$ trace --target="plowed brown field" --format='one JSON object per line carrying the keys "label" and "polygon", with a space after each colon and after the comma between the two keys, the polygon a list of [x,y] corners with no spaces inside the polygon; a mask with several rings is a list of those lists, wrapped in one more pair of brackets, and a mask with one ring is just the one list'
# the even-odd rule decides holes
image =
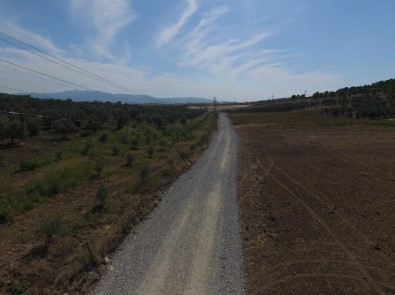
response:
{"label": "plowed brown field", "polygon": [[244,252],[249,294],[395,294],[395,129],[390,127],[368,126],[339,126],[329,124],[325,127],[311,119],[304,121],[306,117],[298,123],[298,114],[232,114],[231,118],[240,137],[238,190]]}

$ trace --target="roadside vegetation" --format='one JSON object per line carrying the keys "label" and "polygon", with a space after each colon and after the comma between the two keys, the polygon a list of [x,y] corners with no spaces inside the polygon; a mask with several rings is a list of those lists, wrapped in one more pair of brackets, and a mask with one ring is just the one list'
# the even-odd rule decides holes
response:
{"label": "roadside vegetation", "polygon": [[[1,253],[0,293],[23,294],[16,291],[22,289],[32,294],[42,294],[44,289],[69,291],[81,290],[86,284],[88,269],[93,270],[105,262],[105,257],[128,231],[154,208],[160,200],[160,190],[170,183],[191,164],[206,147],[214,126],[214,115],[199,109],[192,109],[182,106],[145,106],[106,102],[78,103],[68,100],[42,100],[29,97],[0,94],[0,196],[0,234],[2,238]],[[18,258],[12,265],[8,260],[11,256]]]}

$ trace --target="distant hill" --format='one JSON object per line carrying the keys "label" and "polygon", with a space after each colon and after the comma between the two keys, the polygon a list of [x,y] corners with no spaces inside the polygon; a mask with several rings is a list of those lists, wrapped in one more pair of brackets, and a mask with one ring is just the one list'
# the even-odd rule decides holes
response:
{"label": "distant hill", "polygon": [[187,97],[167,98],[158,98],[146,95],[117,94],[113,94],[104,92],[82,91],[63,91],[65,92],[34,94],[36,93],[29,94],[33,97],[37,97],[42,98],[43,96],[48,98],[63,99],[71,99],[75,101],[105,101],[116,102],[120,101],[125,103],[138,104],[174,104],[211,103],[211,100],[204,98]]}
{"label": "distant hill", "polygon": [[252,106],[244,108],[228,110],[234,112],[283,112],[307,109],[317,109],[326,114],[331,114],[336,117],[345,116],[359,118],[382,119],[395,118],[395,79],[388,79],[390,80],[381,81],[368,85],[347,87],[339,89],[335,91],[315,92],[310,98],[303,95],[292,95],[291,97],[268,100],[256,101]]}
{"label": "distant hill", "polygon": [[212,103],[212,100],[204,98],[188,97],[180,97],[178,98],[158,98],[157,101],[158,99],[161,103],[168,104],[197,104],[195,103],[203,104]]}

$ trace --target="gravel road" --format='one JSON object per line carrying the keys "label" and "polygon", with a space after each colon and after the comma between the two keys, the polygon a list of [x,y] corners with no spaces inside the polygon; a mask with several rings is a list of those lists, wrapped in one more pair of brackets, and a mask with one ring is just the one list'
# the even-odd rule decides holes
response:
{"label": "gravel road", "polygon": [[243,259],[241,245],[235,179],[237,175],[237,137],[225,115],[220,114],[219,127],[209,147],[190,170],[181,176],[166,192],[161,203],[148,219],[136,227],[135,233],[128,236],[111,259],[109,270],[97,285],[92,294],[172,294],[245,294],[244,285]]}

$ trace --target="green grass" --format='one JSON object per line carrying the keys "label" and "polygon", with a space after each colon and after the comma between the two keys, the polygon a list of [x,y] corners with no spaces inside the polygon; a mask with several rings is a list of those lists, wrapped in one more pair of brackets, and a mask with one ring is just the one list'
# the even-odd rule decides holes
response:
{"label": "green grass", "polygon": [[52,196],[60,192],[65,192],[74,187],[86,177],[91,174],[93,166],[93,162],[84,160],[78,160],[71,163],[62,168],[52,168],[42,175],[28,182],[24,188],[17,189],[4,197],[0,201],[0,213],[8,217],[19,214],[25,211],[32,209],[36,203],[41,203]]}
{"label": "green grass", "polygon": [[[11,176],[10,171],[0,169],[0,183],[8,184],[0,200],[0,214],[7,217],[15,216],[33,208],[56,194],[67,191],[80,184],[90,175],[97,174],[104,178],[129,171],[145,179],[145,171],[143,167],[150,166],[161,160],[165,161],[180,148],[176,144],[180,142],[188,142],[188,151],[193,152],[198,144],[204,144],[209,138],[210,128],[205,128],[195,135],[195,131],[202,127],[207,125],[211,126],[212,114],[205,114],[192,120],[188,120],[186,124],[175,123],[164,128],[157,128],[150,126],[146,123],[126,125],[123,129],[111,132],[105,130],[86,138],[75,138],[56,146],[53,152],[45,152],[34,157],[35,171],[30,174],[26,174],[26,180],[18,184],[13,183],[9,181]],[[133,155],[133,170],[124,166],[127,154]],[[139,138],[139,146],[137,150],[130,150],[130,142],[133,137]],[[82,152],[88,143],[92,144],[93,155],[89,152],[86,156]],[[95,173],[94,171],[96,163],[102,164],[105,170]],[[55,154],[58,149],[62,149],[62,156],[57,161]],[[185,150],[181,160],[188,159],[189,153]],[[107,133],[106,140],[100,140],[103,133]],[[141,169],[144,170],[142,175],[138,175]],[[115,144],[117,148],[117,153],[113,149]],[[166,142],[165,149],[163,143]]]}

